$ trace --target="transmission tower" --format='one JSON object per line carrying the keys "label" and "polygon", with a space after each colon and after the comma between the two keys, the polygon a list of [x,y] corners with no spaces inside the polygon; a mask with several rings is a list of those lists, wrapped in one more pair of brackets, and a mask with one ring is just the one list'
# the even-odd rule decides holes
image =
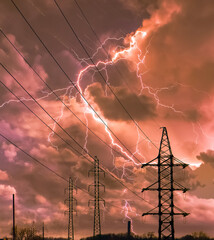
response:
{"label": "transmission tower", "polygon": [[73,193],[74,189],[77,189],[74,186],[72,178],[70,176],[69,181],[69,185],[67,189],[65,189],[65,191],[67,190],[68,192],[68,199],[65,200],[65,202],[66,204],[67,202],[69,210],[65,212],[68,213],[68,240],[74,240],[74,221],[73,214],[75,210],[74,207],[75,202],[77,205],[77,200],[73,197]]}
{"label": "transmission tower", "polygon": [[154,183],[147,187],[142,189],[142,192],[147,190],[152,191],[158,191],[158,206],[154,208],[148,212],[143,214],[142,216],[149,215],[159,215],[159,224],[158,239],[160,240],[163,238],[164,240],[168,239],[173,240],[175,239],[174,234],[174,215],[178,215],[187,216],[188,214],[180,209],[174,205],[174,191],[183,191],[184,194],[188,189],[184,187],[178,183],[174,180],[174,167],[179,166],[184,168],[188,166],[188,165],[179,160],[173,156],[171,149],[166,127],[163,127],[162,137],[161,139],[158,157],[145,164],[142,165],[142,168],[146,166],[154,166],[158,167],[158,180]]}
{"label": "transmission tower", "polygon": [[93,236],[100,235],[101,235],[101,231],[100,214],[100,202],[103,202],[105,205],[105,201],[100,197],[100,187],[102,186],[105,192],[105,187],[99,180],[99,174],[102,173],[103,173],[105,177],[105,173],[99,166],[99,160],[95,155],[94,162],[94,166],[89,172],[89,177],[92,172],[94,176],[94,183],[90,185],[88,191],[90,191],[90,188],[93,187],[94,191],[94,199],[90,200],[89,201],[88,203],[90,207],[90,202],[93,202],[94,204],[94,219],[93,232]]}
{"label": "transmission tower", "polygon": [[32,225],[32,239],[34,240],[35,238],[35,222],[33,220]]}

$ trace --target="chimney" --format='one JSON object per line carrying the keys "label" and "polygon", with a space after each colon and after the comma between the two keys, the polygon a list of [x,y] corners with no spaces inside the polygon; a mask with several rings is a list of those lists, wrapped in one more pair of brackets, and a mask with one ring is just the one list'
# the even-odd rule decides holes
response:
{"label": "chimney", "polygon": [[129,238],[131,234],[131,221],[128,221],[128,229],[127,233],[128,237]]}

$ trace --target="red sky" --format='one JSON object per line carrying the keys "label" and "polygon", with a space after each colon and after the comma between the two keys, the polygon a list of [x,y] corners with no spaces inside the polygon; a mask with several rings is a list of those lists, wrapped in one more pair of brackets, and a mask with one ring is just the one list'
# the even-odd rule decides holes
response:
{"label": "red sky", "polygon": [[[94,178],[88,176],[88,171],[93,165],[79,154],[98,156],[101,165],[110,171],[117,178],[146,201],[137,197],[108,174],[100,179],[106,186],[106,191],[103,197],[106,201],[106,207],[101,206],[102,233],[125,232],[127,221],[132,218],[133,230],[140,235],[149,231],[157,232],[157,218],[142,218],[142,213],[157,205],[157,195],[142,194],[140,190],[156,180],[157,176],[155,169],[142,170],[138,161],[147,162],[156,157],[161,137],[161,127],[167,127],[174,156],[191,165],[184,172],[178,169],[174,177],[183,185],[191,189],[184,197],[181,193],[176,194],[176,205],[191,214],[184,220],[180,217],[176,218],[176,235],[179,236],[201,230],[213,236],[214,210],[213,178],[214,174],[214,125],[213,121],[214,93],[214,51],[213,42],[214,4],[212,0],[201,1],[151,0],[98,0],[90,1],[77,0],[99,39],[95,36],[73,0],[57,1],[81,42],[82,47],[52,0],[43,0],[14,1],[37,35],[32,31],[11,1],[3,0],[0,4],[0,43],[1,73],[0,132],[18,146],[66,179],[70,176],[75,180],[77,185],[86,190]],[[67,236],[67,219],[65,215],[64,193],[67,183],[34,161],[1,136],[0,187],[0,234],[9,235],[12,224],[12,194],[16,193],[16,222],[19,227],[30,225],[34,222],[39,230],[44,220],[49,236]],[[79,189],[75,197],[78,201],[77,210],[78,214],[75,218],[75,234],[77,239],[92,234],[93,210],[87,203],[92,197]],[[23,101],[18,101],[6,88],[4,84]],[[83,46],[92,59],[95,67],[85,53]],[[135,122],[139,125],[148,138],[137,128]],[[92,108],[98,113],[102,121],[95,115]],[[41,120],[35,117],[29,109],[39,116]],[[47,49],[40,43],[38,36],[43,42]],[[39,105],[35,103],[31,96],[38,101]],[[58,64],[52,59],[51,52]],[[21,86],[31,94],[26,93]],[[57,97],[63,100],[65,106]],[[104,48],[99,45],[101,41]],[[19,52],[14,49],[13,44]],[[83,99],[78,91],[82,93]]]}

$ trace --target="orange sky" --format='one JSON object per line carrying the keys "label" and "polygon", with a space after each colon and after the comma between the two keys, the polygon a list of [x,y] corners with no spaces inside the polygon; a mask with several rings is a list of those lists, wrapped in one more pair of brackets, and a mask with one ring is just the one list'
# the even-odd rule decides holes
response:
{"label": "orange sky", "polygon": [[[108,204],[102,210],[101,216],[103,233],[113,232],[117,233],[126,231],[126,224],[130,217],[133,221],[133,230],[140,235],[149,231],[157,232],[157,219],[148,217],[145,221],[140,215],[157,204],[157,195],[142,194],[140,190],[156,180],[157,174],[155,169],[142,170],[139,162],[147,162],[157,156],[162,126],[167,127],[174,156],[191,165],[186,171],[178,170],[175,174],[175,178],[191,190],[184,195],[176,194],[176,205],[186,211],[191,213],[185,221],[179,216],[176,220],[176,235],[179,236],[201,230],[213,236],[214,211],[213,176],[214,172],[213,117],[214,100],[213,96],[214,86],[214,53],[213,40],[214,4],[212,0],[207,0],[203,6],[200,1],[152,0],[117,0],[82,1],[78,1],[85,15],[98,36],[98,40],[85,20],[74,1],[68,0],[58,3],[75,31],[86,51],[81,46],[72,31],[66,23],[53,1],[32,0],[25,2],[18,0],[14,1],[50,52],[47,51],[10,1],[4,0],[0,4],[0,26],[2,30],[0,34],[1,82],[0,122],[2,134],[37,159],[67,179],[71,176],[81,188],[86,189],[93,179],[88,177],[88,170],[93,166],[79,154],[97,156],[101,164],[128,187],[146,200],[138,198],[108,174],[100,180],[106,185],[106,192],[103,196]],[[33,220],[39,230],[44,220],[49,236],[66,236],[67,218],[63,215],[66,208],[64,204],[64,189],[67,183],[36,163],[6,140],[1,137],[0,190],[0,234],[9,235],[11,226],[11,194],[16,192],[17,214],[17,226],[31,225]],[[78,203],[77,209],[78,215],[75,219],[75,233],[78,238],[92,234],[93,209],[88,207],[87,203],[91,196],[79,190],[76,196]],[[3,83],[24,102],[19,101],[5,88]],[[29,95],[17,84],[14,78],[31,94]],[[31,96],[37,100],[40,106],[34,102]],[[36,118],[29,109],[41,118]],[[12,45],[19,49],[18,54]],[[64,101],[64,106],[57,96]],[[53,55],[57,63],[53,59],[49,53]],[[86,53],[92,58],[92,63]]]}

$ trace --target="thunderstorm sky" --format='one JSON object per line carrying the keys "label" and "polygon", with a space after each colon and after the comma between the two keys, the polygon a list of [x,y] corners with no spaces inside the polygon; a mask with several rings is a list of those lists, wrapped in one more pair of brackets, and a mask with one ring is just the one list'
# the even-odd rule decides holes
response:
{"label": "thunderstorm sky", "polygon": [[[88,177],[88,172],[93,166],[93,156],[97,156],[106,172],[105,178],[101,175],[101,181],[107,188],[102,196],[106,202],[105,206],[101,205],[101,217],[102,233],[120,233],[126,231],[127,221],[131,219],[133,231],[138,235],[151,231],[157,233],[157,217],[142,218],[142,214],[157,205],[157,194],[141,193],[142,189],[158,179],[155,168],[141,169],[141,164],[149,161],[157,157],[161,133],[160,127],[167,127],[173,153],[177,158],[189,164],[188,168],[184,170],[178,168],[175,172],[176,180],[191,190],[186,194],[176,193],[175,198],[176,206],[192,214],[186,218],[176,217],[175,224],[177,237],[201,230],[214,237],[214,194],[213,190],[214,178],[214,109],[214,0],[184,0],[77,0],[78,5],[72,0],[13,0],[0,0],[0,93],[0,149],[1,153],[0,168],[0,238],[10,234],[12,225],[12,194],[16,193],[16,222],[18,227],[31,226],[33,221],[40,234],[43,221],[46,227],[46,236],[67,236],[67,220],[64,190],[67,186],[68,177],[72,177],[79,188],[75,197],[78,201],[75,219],[75,239],[92,235],[93,221],[93,208],[88,206],[88,200],[93,199],[92,192],[88,193],[88,185],[93,182],[93,177]],[[58,176],[34,160],[35,159],[54,171]]]}

